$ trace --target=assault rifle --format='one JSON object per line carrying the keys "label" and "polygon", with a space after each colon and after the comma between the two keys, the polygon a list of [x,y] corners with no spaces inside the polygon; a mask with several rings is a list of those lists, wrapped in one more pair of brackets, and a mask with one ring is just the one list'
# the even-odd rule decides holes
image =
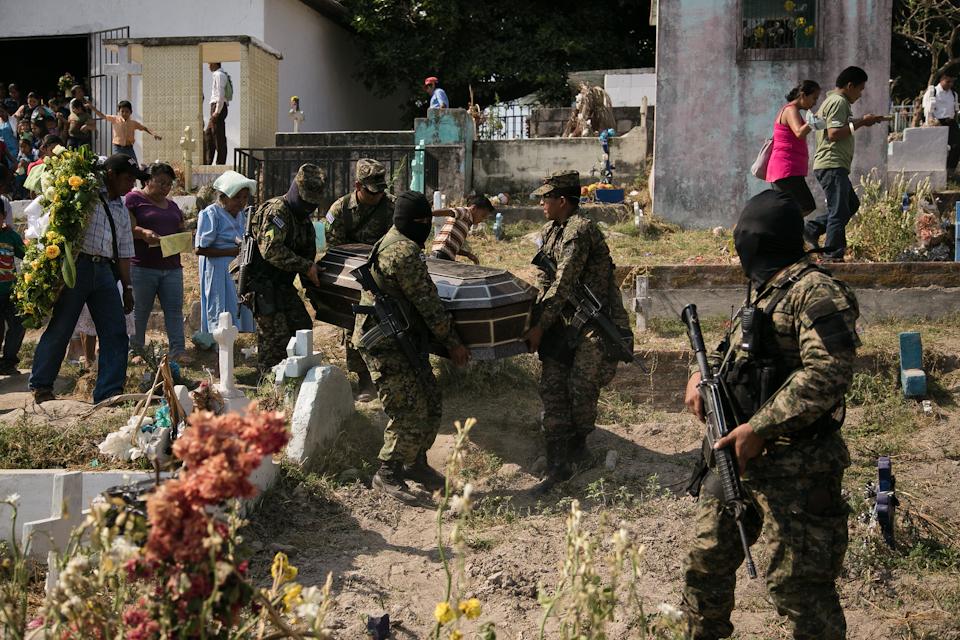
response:
{"label": "assault rifle", "polygon": [[365,291],[369,291],[374,297],[374,302],[372,306],[368,305],[352,304],[353,314],[361,313],[374,316],[378,323],[374,330],[378,330],[382,337],[393,338],[413,369],[418,379],[422,381],[425,374],[422,361],[410,337],[410,322],[399,305],[384,292],[377,283],[371,272],[370,263],[368,262],[353,269],[351,273]]}
{"label": "assault rifle", "polygon": [[253,213],[252,208],[248,207],[246,211],[246,216],[244,234],[241,241],[240,250],[238,257],[238,272],[237,293],[238,299],[246,303],[247,294],[250,293],[250,276],[255,253],[258,251],[256,240],[253,233],[252,223]]}
{"label": "assault rifle", "polygon": [[747,572],[751,578],[757,578],[757,572],[750,550],[743,523],[743,517],[746,512],[747,506],[743,493],[734,452],[729,447],[713,450],[713,444],[730,432],[728,419],[733,415],[733,411],[719,379],[714,373],[708,361],[703,337],[695,304],[689,304],[682,310],[681,319],[686,326],[689,340],[700,370],[701,380],[698,386],[704,405],[707,443],[714,455],[716,464],[716,472],[720,479],[725,507],[731,509],[736,521],[746,560]]}
{"label": "assault rifle", "polygon": [[[571,338],[571,342],[575,342],[579,336],[580,332],[587,323],[592,321],[600,330],[619,361],[629,363],[633,361],[634,357],[632,352],[625,343],[619,329],[604,312],[601,304],[589,287],[581,283],[577,283],[573,293],[571,302],[575,307],[574,317],[571,324],[576,333]],[[532,264],[546,273],[549,278],[556,278],[556,265],[553,261],[542,249],[533,257]]]}

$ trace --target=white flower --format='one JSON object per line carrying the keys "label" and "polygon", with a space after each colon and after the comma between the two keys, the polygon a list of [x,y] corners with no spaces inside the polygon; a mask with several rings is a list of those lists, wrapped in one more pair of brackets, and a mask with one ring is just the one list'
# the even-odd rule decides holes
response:
{"label": "white flower", "polygon": [[319,614],[321,606],[324,600],[324,596],[322,590],[315,586],[310,586],[302,590],[301,595],[302,602],[295,609],[297,617],[304,619],[308,626],[312,626],[313,622]]}
{"label": "white flower", "polygon": [[666,619],[672,622],[678,622],[682,620],[684,616],[682,611],[681,611],[676,607],[667,603],[663,602],[658,607],[659,614]]}
{"label": "white flower", "polygon": [[20,495],[16,493],[11,493],[13,494],[9,494],[5,499],[5,502],[7,502],[11,503],[15,505],[19,502],[20,496]]}

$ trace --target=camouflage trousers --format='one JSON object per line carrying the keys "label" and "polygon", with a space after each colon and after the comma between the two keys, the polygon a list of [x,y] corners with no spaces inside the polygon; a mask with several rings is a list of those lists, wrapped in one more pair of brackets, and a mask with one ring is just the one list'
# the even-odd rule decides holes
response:
{"label": "camouflage trousers", "polygon": [[283,299],[285,303],[283,307],[270,314],[265,314],[254,312],[257,328],[258,368],[261,373],[266,371],[287,357],[286,348],[290,338],[295,336],[297,330],[312,328],[313,322],[296,291],[296,290],[277,292],[277,299]]}
{"label": "camouflage trousers", "polygon": [[543,406],[542,429],[546,441],[566,441],[576,436],[589,434],[595,427],[600,390],[613,380],[618,363],[605,359],[602,339],[598,335],[583,338],[577,347],[569,364],[547,357],[542,358],[542,372],[539,385],[539,391]]}
{"label": "camouflage trousers", "polygon": [[340,338],[345,350],[345,358],[348,371],[357,375],[359,380],[362,382],[364,375],[369,375],[368,369],[361,354],[352,344],[352,335],[353,331],[344,329],[341,332]]}
{"label": "camouflage trousers", "polygon": [[[745,476],[743,483],[751,501],[743,521],[749,542],[753,546],[765,524],[770,562],[766,572],[766,586],[779,614],[788,617],[793,630],[793,638],[800,640],[841,640],[846,637],[846,625],[835,583],[841,571],[848,540],[847,520],[849,509],[841,495],[842,466],[831,470],[751,480]],[[719,479],[711,469],[702,486],[693,545],[683,563],[685,582],[683,601],[690,637],[695,640],[709,640],[728,637],[734,632],[729,616],[733,610],[737,568],[743,563],[744,555],[735,521],[730,511],[721,507]]]}
{"label": "camouflage trousers", "polygon": [[418,453],[427,451],[433,444],[439,428],[442,415],[442,396],[441,391],[429,365],[429,359],[426,353],[422,352],[423,380],[418,379],[408,360],[399,349],[379,347],[373,352],[363,350],[359,352],[370,371],[385,412],[389,419],[384,432],[384,443],[378,457],[383,461],[401,461],[405,464],[413,463]]}

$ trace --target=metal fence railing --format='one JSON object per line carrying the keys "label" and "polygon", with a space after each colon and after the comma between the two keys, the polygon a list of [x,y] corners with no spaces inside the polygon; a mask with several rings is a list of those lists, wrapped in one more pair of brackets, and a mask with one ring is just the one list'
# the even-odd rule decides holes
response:
{"label": "metal fence railing", "polygon": [[906,128],[910,127],[915,113],[914,103],[911,101],[893,105],[892,110],[893,120],[890,126],[891,133],[902,133]]}
{"label": "metal fence railing", "polygon": [[483,110],[483,119],[478,130],[479,138],[485,140],[496,140],[525,139],[530,137],[529,119],[532,112],[532,106],[514,102],[491,105]]}
{"label": "metal fence railing", "polygon": [[318,165],[325,173],[324,201],[321,205],[322,211],[340,197],[354,189],[356,161],[362,158],[372,158],[382,163],[386,169],[388,182],[394,193],[408,189],[410,182],[410,162],[413,158],[413,146],[401,145],[381,146],[333,146],[236,148],[234,154],[234,167],[236,171],[256,181],[258,185],[258,193],[254,196],[255,204],[287,192],[289,185],[300,165],[308,162]]}

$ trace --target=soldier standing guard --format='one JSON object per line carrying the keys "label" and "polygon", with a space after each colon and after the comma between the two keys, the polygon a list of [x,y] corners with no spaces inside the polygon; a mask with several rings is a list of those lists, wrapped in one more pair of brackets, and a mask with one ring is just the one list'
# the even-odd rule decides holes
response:
{"label": "soldier standing guard", "polygon": [[[725,341],[713,355],[714,365],[725,359],[730,363],[719,372],[729,391],[731,403],[743,422],[714,446],[733,446],[748,507],[743,519],[749,543],[755,543],[766,520],[770,562],[765,576],[769,593],[779,613],[789,618],[796,640],[840,640],[846,637],[846,626],[835,583],[841,571],[848,539],[847,520],[849,509],[841,494],[842,474],[851,461],[840,430],[845,414],[844,397],[852,379],[855,351],[859,343],[855,326],[859,314],[856,298],[847,286],[810,261],[803,249],[803,220],[798,205],[786,194],[769,190],[752,198],[743,210],[733,236],[743,269],[757,293],[747,301]],[[731,636],[736,571],[745,558],[733,514],[721,504],[723,495],[710,450],[706,451],[689,491],[700,496],[694,540],[684,564],[685,587],[683,601],[691,639],[709,640]],[[688,381],[685,403],[703,420],[703,404],[697,388],[701,376],[698,370]]]}
{"label": "soldier standing guard", "polygon": [[[458,366],[465,365],[470,353],[462,343],[428,273],[422,248],[431,230],[431,207],[422,193],[410,191],[397,197],[393,218],[394,224],[383,238],[375,244],[368,264],[378,287],[398,306],[411,327],[407,337],[413,342],[414,364],[394,338],[381,334],[376,316],[357,313],[353,341],[370,370],[389,420],[384,433],[384,443],[379,455],[381,465],[371,482],[375,488],[406,504],[418,504],[419,500],[405,480],[413,480],[431,491],[444,488],[444,477],[428,465],[426,454],[436,438],[442,413],[442,395],[429,363],[428,346],[430,335],[447,349],[451,360]],[[372,305],[375,297],[366,289],[362,294],[361,305]]]}
{"label": "soldier standing guard", "polygon": [[[387,193],[386,172],[384,166],[376,160],[363,158],[357,161],[355,191],[336,200],[328,211],[326,217],[327,222],[326,241],[329,247],[352,243],[374,244],[387,233],[393,223],[394,197]],[[351,331],[343,331],[340,338],[345,349],[348,370],[358,376],[358,392],[355,400],[366,402],[376,397],[376,389],[363,359],[350,342]]]}
{"label": "soldier standing guard", "polygon": [[315,231],[311,219],[311,214],[322,200],[325,177],[321,170],[314,164],[304,164],[299,169],[286,194],[267,201],[252,214],[250,225],[256,241],[256,249],[251,257],[248,291],[242,292],[251,305],[257,326],[258,358],[258,370],[265,372],[286,357],[286,345],[297,330],[312,328],[312,321],[293,283],[296,274],[307,278],[315,285],[319,285],[316,251]]}
{"label": "soldier standing guard", "polygon": [[614,267],[608,247],[599,228],[579,211],[580,179],[577,171],[558,171],[544,179],[543,185],[535,191],[548,221],[540,233],[543,241],[541,252],[555,264],[555,275],[542,271],[538,277],[540,291],[534,309],[534,323],[526,337],[531,352],[538,351],[543,366],[539,389],[544,408],[542,426],[546,447],[547,467],[545,477],[530,491],[535,495],[546,493],[556,484],[570,478],[578,464],[589,464],[591,457],[586,445],[586,437],[594,430],[600,390],[614,378],[617,360],[605,335],[591,322],[580,328],[573,327],[575,308],[571,301],[572,294],[580,285],[587,285],[598,298],[604,313],[620,332],[632,353],[632,334],[614,274]]}

